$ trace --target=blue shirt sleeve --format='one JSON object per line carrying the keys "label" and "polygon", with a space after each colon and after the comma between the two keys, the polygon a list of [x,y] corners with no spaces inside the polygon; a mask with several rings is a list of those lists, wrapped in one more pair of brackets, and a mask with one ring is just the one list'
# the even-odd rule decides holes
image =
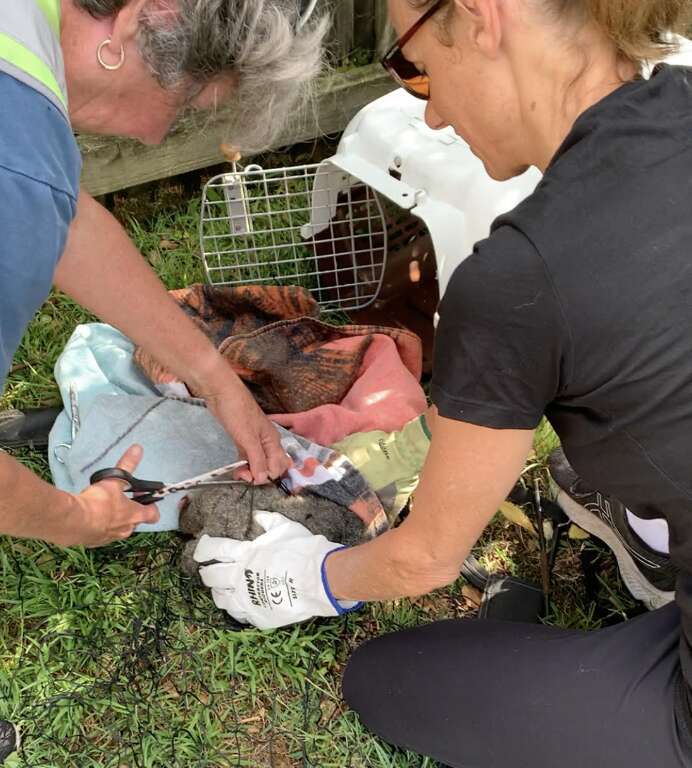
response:
{"label": "blue shirt sleeve", "polygon": [[0,360],[0,392],[22,336],[35,312],[47,297],[52,284],[55,267],[64,249],[70,225],[75,215],[78,195],[80,164],[79,152],[70,127],[64,117],[45,97],[8,75],[0,74],[0,212]]}

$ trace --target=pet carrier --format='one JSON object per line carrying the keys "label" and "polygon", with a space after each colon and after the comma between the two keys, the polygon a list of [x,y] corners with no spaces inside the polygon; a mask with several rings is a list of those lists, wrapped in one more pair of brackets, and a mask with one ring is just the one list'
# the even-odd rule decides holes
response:
{"label": "pet carrier", "polygon": [[[341,171],[326,183],[320,179],[326,174],[323,166],[315,164],[266,170],[254,165],[212,178],[204,190],[201,239],[207,277],[210,284],[234,286],[246,284],[296,284],[310,289],[323,309],[357,310],[367,306],[377,297],[383,277],[387,250],[387,232],[381,199],[372,188]],[[317,226],[312,222],[326,218],[325,226]]]}
{"label": "pet carrier", "polygon": [[296,283],[310,289],[323,310],[357,311],[384,300],[405,285],[436,278],[441,291],[456,265],[471,252],[475,242],[487,235],[493,218],[514,206],[534,189],[540,175],[534,170],[503,184],[492,180],[466,144],[450,130],[432,131],[424,124],[424,103],[399,89],[366,106],[349,124],[334,156],[318,164],[268,169],[253,165],[216,176],[205,186],[202,209],[201,242],[207,277],[211,284],[235,286],[253,283]]}
{"label": "pet carrier", "polygon": [[[456,266],[472,252],[474,244],[488,234],[492,221],[531,193],[541,176],[535,168],[507,182],[493,182],[467,144],[450,129],[434,132],[424,124],[425,103],[398,89],[364,107],[349,124],[334,156],[319,164],[267,170],[254,165],[215,177],[206,185],[202,207],[201,244],[208,281],[213,284],[235,286],[251,283],[294,283],[308,288],[324,310],[345,310],[354,321],[406,326],[423,337],[424,368],[429,370],[434,316],[440,296]],[[691,66],[692,42],[679,37],[680,51],[667,62]]]}

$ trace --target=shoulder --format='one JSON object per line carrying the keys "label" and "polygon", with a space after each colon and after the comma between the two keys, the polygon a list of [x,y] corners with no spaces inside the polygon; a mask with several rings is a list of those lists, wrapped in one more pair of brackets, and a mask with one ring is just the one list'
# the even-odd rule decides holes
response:
{"label": "shoulder", "polygon": [[527,236],[513,227],[504,225],[495,229],[489,238],[477,244],[472,255],[457,268],[440,305],[440,318],[435,337],[432,398],[443,416],[495,428],[533,429],[539,422],[547,404],[553,400],[563,384],[569,365],[570,336],[548,272],[541,257]]}
{"label": "shoulder", "polygon": [[4,248],[0,249],[0,268],[17,272],[17,254],[25,254],[33,270],[44,270],[51,275],[64,246],[69,228],[75,216],[79,189],[80,156],[70,126],[60,111],[40,93],[9,76],[0,73],[0,222],[4,237]]}
{"label": "shoulder", "polygon": [[528,302],[534,303],[546,298],[546,294],[552,291],[551,285],[552,281],[543,259],[528,236],[507,222],[497,224],[489,237],[477,243],[472,254],[459,265],[452,276],[440,306],[440,316],[455,315],[460,312],[465,314],[470,310],[487,308],[489,302],[506,310]]}
{"label": "shoulder", "polygon": [[80,154],[69,123],[54,105],[41,94],[7,74],[0,73],[0,170],[22,176],[37,183],[49,186],[57,193],[66,195],[76,201],[78,195],[81,166]]}

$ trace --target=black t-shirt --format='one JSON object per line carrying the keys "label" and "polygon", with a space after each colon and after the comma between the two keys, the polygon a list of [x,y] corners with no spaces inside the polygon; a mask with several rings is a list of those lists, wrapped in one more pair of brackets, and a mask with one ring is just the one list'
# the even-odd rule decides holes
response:
{"label": "black t-shirt", "polygon": [[681,571],[675,596],[683,612],[682,665],[687,683],[692,684],[692,323],[692,69],[662,65],[649,81],[638,80],[623,86],[580,115],[533,195],[494,223],[490,237],[480,243],[454,273],[441,304],[435,347],[433,400],[442,416],[493,428],[535,428],[544,413],[556,429],[571,464],[590,486],[616,496],[635,514],[644,518],[665,517],[670,527],[670,554]]}

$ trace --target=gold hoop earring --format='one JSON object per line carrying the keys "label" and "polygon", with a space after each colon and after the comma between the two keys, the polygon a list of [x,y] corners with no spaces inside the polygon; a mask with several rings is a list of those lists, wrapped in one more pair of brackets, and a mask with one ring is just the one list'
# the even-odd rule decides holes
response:
{"label": "gold hoop earring", "polygon": [[105,62],[102,55],[104,48],[108,47],[112,42],[112,38],[107,38],[98,46],[96,55],[98,62],[103,69],[110,71],[114,71],[118,70],[123,66],[125,59],[125,52],[122,44],[120,47],[120,56],[117,64],[109,64]]}

